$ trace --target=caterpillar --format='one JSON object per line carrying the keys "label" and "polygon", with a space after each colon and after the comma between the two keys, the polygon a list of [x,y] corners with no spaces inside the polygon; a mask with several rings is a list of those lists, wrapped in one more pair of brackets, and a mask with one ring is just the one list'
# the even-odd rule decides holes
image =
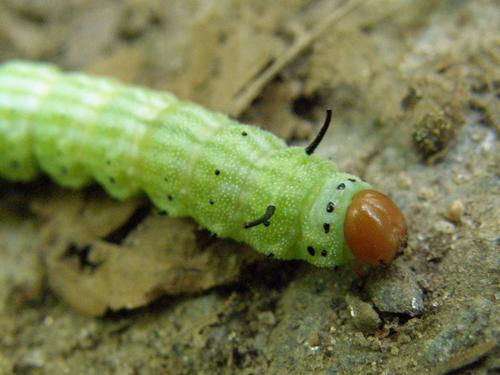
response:
{"label": "caterpillar", "polygon": [[405,244],[407,229],[404,217],[393,201],[356,176],[338,171],[334,163],[320,158],[313,154],[328,128],[331,115],[330,110],[318,135],[307,148],[288,147],[283,140],[259,128],[241,124],[220,113],[211,112],[196,104],[179,100],[171,94],[140,87],[128,86],[111,79],[93,77],[80,73],[64,73],[50,64],[16,61],[0,64],[0,177],[14,181],[31,181],[42,171],[63,187],[79,189],[95,180],[114,198],[122,200],[143,192],[147,195],[156,207],[174,217],[190,217],[219,237],[231,238],[248,244],[257,251],[281,259],[300,259],[321,267],[330,267],[344,264],[356,259],[367,264],[389,263]]}

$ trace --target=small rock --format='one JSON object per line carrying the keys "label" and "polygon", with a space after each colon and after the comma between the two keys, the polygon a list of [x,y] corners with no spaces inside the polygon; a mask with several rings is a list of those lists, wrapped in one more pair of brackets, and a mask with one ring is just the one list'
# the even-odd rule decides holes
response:
{"label": "small rock", "polygon": [[266,325],[270,326],[274,326],[276,323],[276,318],[273,312],[271,311],[264,311],[262,312],[261,312],[257,315],[258,321]]}
{"label": "small rock", "polygon": [[399,350],[396,346],[392,346],[390,351],[392,355],[397,355],[399,354]]}
{"label": "small rock", "polygon": [[35,369],[40,369],[44,367],[46,363],[45,355],[41,349],[32,349],[24,354],[18,363],[20,367],[32,370]]}
{"label": "small rock", "polygon": [[404,172],[400,172],[398,176],[398,186],[402,189],[407,190],[412,186],[413,182],[411,178],[406,174]]}
{"label": "small rock", "polygon": [[407,344],[411,342],[411,337],[406,334],[402,333],[400,334],[399,334],[397,338],[397,342],[400,344]]}
{"label": "small rock", "polygon": [[425,186],[421,186],[423,187],[418,188],[417,193],[417,197],[422,200],[427,201],[431,200],[434,198],[435,194],[434,190],[432,188]]}
{"label": "small rock", "polygon": [[455,228],[455,226],[451,223],[447,221],[443,220],[440,220],[436,222],[433,227],[437,232],[445,234],[451,234],[454,232]]}
{"label": "small rock", "polygon": [[149,0],[128,0],[124,9],[125,17],[122,18],[121,31],[124,36],[131,39],[142,35],[147,28],[153,21],[156,13],[153,1]]}
{"label": "small rock", "polygon": [[416,280],[416,276],[406,265],[395,262],[388,270],[373,275],[367,282],[366,287],[368,294],[374,304],[380,311],[392,313],[405,314],[412,316],[420,315],[424,311],[423,293]]}
{"label": "small rock", "polygon": [[381,321],[377,313],[373,308],[372,305],[359,299],[359,298],[352,296],[346,296],[346,301],[348,305],[349,310],[355,326],[365,333],[370,333],[378,329],[381,323]]}
{"label": "small rock", "polygon": [[413,141],[417,150],[424,159],[428,159],[446,150],[453,141],[454,139],[455,133],[452,122],[442,113],[430,113],[415,124],[413,134]]}
{"label": "small rock", "polygon": [[308,339],[308,344],[313,348],[318,347],[320,344],[320,335],[316,332],[315,331]]}
{"label": "small rock", "polygon": [[448,219],[452,221],[457,223],[461,222],[462,218],[464,214],[465,210],[464,204],[459,200],[455,200],[449,205],[448,209],[447,214]]}
{"label": "small rock", "polygon": [[326,368],[325,374],[330,375],[337,375],[341,373],[337,366],[332,366],[327,369]]}

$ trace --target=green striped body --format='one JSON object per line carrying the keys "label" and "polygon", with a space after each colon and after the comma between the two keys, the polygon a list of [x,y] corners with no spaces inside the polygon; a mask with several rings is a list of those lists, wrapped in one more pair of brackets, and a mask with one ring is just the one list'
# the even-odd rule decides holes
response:
{"label": "green striped body", "polygon": [[[42,170],[62,186],[78,189],[96,180],[114,198],[125,199],[144,191],[158,208],[175,217],[191,217],[217,235],[248,243],[257,251],[283,259],[302,259],[319,266],[332,266],[345,263],[353,257],[344,242],[343,227],[345,212],[354,194],[370,186],[356,177],[337,171],[333,163],[305,153],[302,148],[286,147],[285,143],[270,133],[254,127],[240,124],[219,113],[214,113],[194,104],[181,101],[170,94],[124,85],[110,79],[92,77],[77,73],[63,74],[54,66],[25,62],[11,62],[0,65],[0,176],[14,181],[30,181]],[[245,228],[245,224],[261,217],[270,205],[277,207],[268,224]]]}

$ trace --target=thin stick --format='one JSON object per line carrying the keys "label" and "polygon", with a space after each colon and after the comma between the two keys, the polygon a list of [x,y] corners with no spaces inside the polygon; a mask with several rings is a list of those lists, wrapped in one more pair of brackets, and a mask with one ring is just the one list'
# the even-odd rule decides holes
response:
{"label": "thin stick", "polygon": [[274,78],[286,65],[292,61],[302,52],[307,48],[333,24],[338,21],[363,4],[367,0],[352,0],[345,5],[328,15],[311,31],[300,36],[294,45],[291,46],[284,54],[280,56],[265,70],[245,87],[240,92],[233,100],[229,111],[232,116],[238,117],[260,93],[266,84]]}

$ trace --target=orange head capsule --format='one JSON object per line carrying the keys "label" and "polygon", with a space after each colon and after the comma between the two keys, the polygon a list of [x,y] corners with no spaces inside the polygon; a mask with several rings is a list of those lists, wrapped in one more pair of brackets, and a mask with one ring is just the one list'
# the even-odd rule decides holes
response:
{"label": "orange head capsule", "polygon": [[347,244],[356,258],[371,265],[376,265],[380,263],[387,264],[391,262],[399,250],[403,248],[406,244],[407,236],[407,227],[404,217],[398,207],[388,197],[381,193],[373,190],[364,190],[354,195],[351,203],[348,208],[344,225],[344,233]]}

